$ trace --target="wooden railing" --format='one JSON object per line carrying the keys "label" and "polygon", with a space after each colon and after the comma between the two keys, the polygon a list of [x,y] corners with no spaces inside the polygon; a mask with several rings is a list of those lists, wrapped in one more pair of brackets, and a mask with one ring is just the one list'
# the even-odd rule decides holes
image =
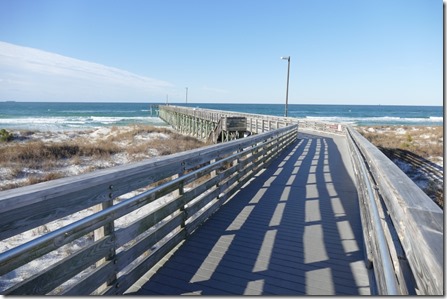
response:
{"label": "wooden railing", "polygon": [[[10,244],[10,248],[0,254],[0,294],[52,294],[75,295],[98,294],[123,294],[146,272],[186,238],[255,174],[270,163],[281,151],[297,139],[297,124],[242,139],[128,165],[120,166],[90,173],[0,192],[0,240],[6,244]],[[74,219],[78,214],[78,219],[54,229],[52,225]],[[65,254],[58,260],[51,259],[51,255],[61,252]],[[26,238],[19,245],[17,237]]]}
{"label": "wooden railing", "polygon": [[[175,106],[160,106],[160,117],[175,128],[179,132],[194,136],[199,139],[208,140],[213,133],[220,122],[227,117],[245,117],[247,122],[246,130],[254,134],[257,134],[285,127],[294,124],[298,124],[298,120],[293,118],[276,117],[272,116],[223,111],[208,109],[196,109],[187,107]],[[215,135],[213,139],[217,139]]]}
{"label": "wooden railing", "polygon": [[[268,131],[273,130],[293,124],[298,124],[300,128],[339,134],[344,134],[345,125],[334,123],[301,119],[290,117],[285,117],[269,115],[254,114],[229,111],[225,111],[209,109],[196,109],[188,107],[174,106],[160,106],[160,117],[169,123],[173,125],[173,119],[166,116],[167,113],[178,113],[211,122],[217,125],[220,119],[229,116],[238,116],[247,118],[247,130],[255,134],[262,133]],[[179,125],[174,125],[175,129],[179,129]]]}
{"label": "wooden railing", "polygon": [[352,128],[347,127],[346,131],[352,159],[356,176],[356,184],[358,190],[367,259],[374,270],[378,293],[387,295],[408,294],[442,295],[444,291],[443,226],[443,212],[420,188],[377,148]]}

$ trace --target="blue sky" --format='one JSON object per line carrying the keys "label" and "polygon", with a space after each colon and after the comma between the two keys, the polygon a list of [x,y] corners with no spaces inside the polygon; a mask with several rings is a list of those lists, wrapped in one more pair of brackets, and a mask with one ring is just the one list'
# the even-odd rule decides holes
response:
{"label": "blue sky", "polygon": [[[170,102],[184,102],[186,86],[188,88],[188,102],[233,103],[283,103],[285,98],[287,63],[281,56],[291,56],[289,103],[304,104],[358,104],[443,105],[443,2],[439,0],[238,0],[17,0],[0,0],[0,39],[6,46],[0,49],[0,100],[114,101],[135,102],[164,101],[168,94]],[[40,52],[13,50],[13,45],[46,51]],[[56,69],[61,63],[73,69],[70,74]],[[111,81],[107,75],[120,73]],[[16,56],[2,56],[2,50]],[[140,80],[132,83],[131,77]],[[63,60],[62,55],[73,60]],[[31,65],[30,56],[35,58]]]}

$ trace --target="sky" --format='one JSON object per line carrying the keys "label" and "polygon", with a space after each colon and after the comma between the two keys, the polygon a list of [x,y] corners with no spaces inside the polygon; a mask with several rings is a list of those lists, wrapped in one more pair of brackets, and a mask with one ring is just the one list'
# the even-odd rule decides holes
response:
{"label": "sky", "polygon": [[290,76],[288,100],[289,104],[443,105],[443,0],[181,0],[0,0],[0,100],[35,101],[156,102],[185,102],[188,87],[188,103],[281,103],[285,102],[288,64],[281,56],[290,56]]}

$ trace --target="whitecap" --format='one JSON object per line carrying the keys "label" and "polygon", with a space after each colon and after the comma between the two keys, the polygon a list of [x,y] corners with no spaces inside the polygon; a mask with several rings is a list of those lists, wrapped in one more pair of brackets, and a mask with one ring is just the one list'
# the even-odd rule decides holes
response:
{"label": "whitecap", "polygon": [[431,124],[435,125],[443,123],[443,117],[416,118],[406,118],[389,116],[377,117],[349,117],[327,116],[306,116],[305,118],[309,120],[327,122],[341,123],[350,124],[372,124],[370,125],[379,124],[398,125],[402,124],[406,124],[410,125],[413,124],[417,125],[426,124]]}

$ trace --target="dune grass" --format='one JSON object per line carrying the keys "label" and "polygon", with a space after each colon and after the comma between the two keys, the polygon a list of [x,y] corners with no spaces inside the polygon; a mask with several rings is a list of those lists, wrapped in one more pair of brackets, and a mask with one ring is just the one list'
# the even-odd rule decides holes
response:
{"label": "dune grass", "polygon": [[440,161],[436,161],[437,157],[443,157],[443,127],[439,126],[429,127],[418,127],[402,126],[398,127],[382,126],[376,126],[374,127],[358,127],[359,132],[372,143],[378,147],[381,147],[387,149],[400,149],[407,150],[415,154],[435,163]]}
{"label": "dune grass", "polygon": [[[106,167],[138,161],[160,155],[167,155],[204,146],[203,142],[188,136],[184,136],[166,128],[138,125],[124,129],[115,127],[111,128],[110,133],[100,138],[89,138],[80,134],[80,136],[66,141],[59,141],[45,142],[38,140],[15,140],[0,145],[0,168],[4,168],[0,175],[0,179],[5,183],[0,186],[0,191],[50,180],[71,175],[62,169],[72,165],[87,165],[83,173]],[[40,132],[23,132],[22,136],[30,136]],[[102,166],[98,161],[107,162]]]}
{"label": "dune grass", "polygon": [[[393,155],[403,151],[407,151],[421,158],[437,164],[443,165],[444,148],[443,143],[444,128],[440,126],[426,127],[422,126],[418,127],[402,126],[397,127],[389,126],[375,126],[371,127],[357,127],[358,131],[399,166],[406,165],[400,161],[394,161]],[[427,179],[426,185],[420,188],[442,208],[444,205],[444,192],[442,182]],[[416,166],[412,165],[408,165],[404,171],[411,179],[416,180],[421,177]]]}

